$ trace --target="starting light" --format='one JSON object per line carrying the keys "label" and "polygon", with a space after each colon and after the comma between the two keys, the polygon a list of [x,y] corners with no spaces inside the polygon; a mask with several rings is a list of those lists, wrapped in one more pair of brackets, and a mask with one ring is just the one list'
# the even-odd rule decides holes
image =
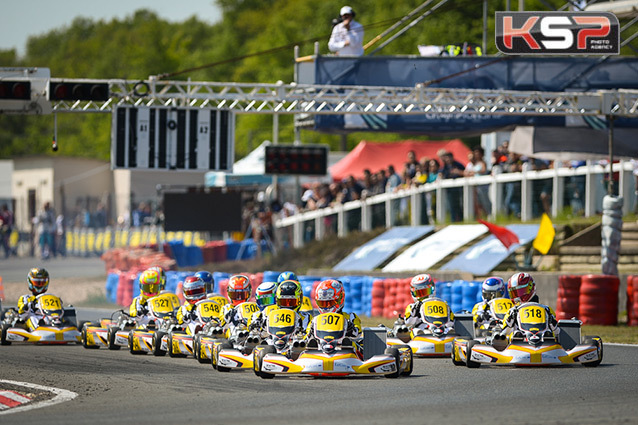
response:
{"label": "starting light", "polygon": [[328,147],[324,145],[271,145],[266,147],[265,160],[265,174],[313,175],[323,175],[327,174],[327,167]]}
{"label": "starting light", "polygon": [[109,87],[108,83],[82,82],[64,81],[66,82],[50,82],[49,89],[49,100],[67,100],[74,101],[78,100],[85,101],[107,101],[109,98]]}
{"label": "starting light", "polygon": [[28,81],[14,81],[0,80],[0,99],[11,100],[31,100],[31,83]]}

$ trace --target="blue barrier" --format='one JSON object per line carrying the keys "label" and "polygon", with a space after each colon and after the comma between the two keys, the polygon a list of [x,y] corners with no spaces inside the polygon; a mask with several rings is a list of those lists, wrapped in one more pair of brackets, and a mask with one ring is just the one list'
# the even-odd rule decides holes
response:
{"label": "blue barrier", "polygon": [[221,272],[214,271],[212,274],[213,274],[214,284],[213,292],[219,292],[220,288],[220,283],[221,281],[229,278],[230,274],[229,273]]}
{"label": "blue barrier", "polygon": [[274,271],[264,271],[263,274],[263,282],[276,282],[280,272]]}
{"label": "blue barrier", "polygon": [[480,293],[481,286],[481,282],[471,281],[467,282],[466,280],[463,287],[463,291],[462,310],[472,311],[473,308],[476,303],[477,293],[481,294]]}
{"label": "blue barrier", "polygon": [[196,246],[186,246],[185,249],[185,254],[187,265],[188,267],[194,266],[198,266],[204,264],[203,252],[201,248]]}
{"label": "blue barrier", "polygon": [[116,299],[120,276],[118,273],[108,273],[105,287],[106,293],[106,299],[112,303],[116,303]]}

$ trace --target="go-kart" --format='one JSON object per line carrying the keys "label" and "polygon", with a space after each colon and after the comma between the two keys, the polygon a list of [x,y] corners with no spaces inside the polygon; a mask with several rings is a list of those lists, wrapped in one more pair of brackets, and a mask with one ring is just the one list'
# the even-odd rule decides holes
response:
{"label": "go-kart", "polygon": [[[263,340],[261,345],[257,346],[253,351],[253,370],[257,376],[262,376],[260,361],[266,353],[276,353],[293,360],[297,359],[306,346],[304,339],[304,335],[297,334],[297,325],[296,327],[297,315],[293,310],[276,308],[269,310],[264,329],[266,336]],[[275,375],[267,374],[266,379]]]}
{"label": "go-kart", "polygon": [[212,343],[223,338],[223,315],[222,306],[210,299],[206,299],[198,302],[194,305],[192,313],[196,319],[190,321],[180,329],[176,328],[172,330],[163,338],[162,346],[166,351],[154,352],[157,355],[164,355],[167,350],[170,357],[183,357],[191,355],[201,363],[209,361],[209,354],[211,350]]}
{"label": "go-kart", "polygon": [[438,298],[429,298],[422,303],[419,312],[420,318],[427,327],[410,329],[401,316],[395,321],[393,329],[388,332],[389,337],[387,343],[391,346],[407,344],[411,348],[414,355],[418,357],[449,357],[452,350],[454,338],[465,335],[459,332],[458,325],[460,319],[467,319],[465,315],[459,315],[451,322],[451,313],[447,302]]}
{"label": "go-kart", "polygon": [[[401,375],[410,375],[413,367],[411,349],[406,345],[385,348],[385,342],[381,345],[385,349],[382,353],[364,356],[366,342],[361,345],[361,341],[353,341],[347,337],[347,327],[343,315],[335,313],[323,313],[313,319],[314,335],[309,339],[305,350],[301,352],[296,360],[276,351],[274,346],[258,347],[255,354],[255,371],[260,377],[267,379],[279,374],[305,374],[317,377],[357,375],[379,375],[391,378],[395,378]],[[364,331],[364,342],[366,338],[367,327]],[[382,330],[384,337],[386,330]]]}
{"label": "go-kart", "polygon": [[243,302],[235,307],[239,317],[239,323],[233,326],[228,322],[226,332],[227,340],[213,342],[210,355],[212,367],[221,372],[227,372],[233,369],[248,369],[253,367],[253,350],[262,340],[261,334],[260,330],[251,325],[255,313],[259,311],[258,305],[253,302]]}
{"label": "go-kart", "polygon": [[480,315],[480,321],[474,323],[477,336],[488,336],[492,331],[494,329],[501,326],[504,318],[507,313],[514,305],[511,299],[499,297],[491,300],[487,303],[486,307]]}
{"label": "go-kart", "polygon": [[458,338],[454,340],[454,346],[451,356],[454,365],[464,365],[470,368],[479,368],[481,364],[498,365],[531,366],[550,366],[574,364],[581,364],[587,367],[596,367],[601,363],[603,356],[603,344],[601,338],[597,336],[586,336],[581,339],[580,330],[580,320],[559,320],[558,325],[559,330],[556,337],[549,327],[549,317],[543,305],[535,303],[525,303],[519,309],[516,329],[508,335],[496,332],[484,339]]}
{"label": "go-kart", "polygon": [[55,344],[80,343],[80,333],[77,328],[75,309],[71,307],[64,308],[59,297],[49,294],[39,294],[33,302],[32,314],[22,323],[16,310],[12,309],[7,310],[1,323],[0,345],[9,345],[13,342],[23,342],[43,344]]}
{"label": "go-kart", "polygon": [[[166,346],[162,347],[162,337],[176,326],[175,312],[179,305],[179,300],[174,294],[164,293],[149,299],[147,303],[148,311],[146,315],[138,317],[132,317],[126,312],[120,309],[117,319],[102,319],[99,325],[87,322],[82,329],[82,343],[85,348],[92,348],[107,347],[112,350],[117,350],[128,346],[131,354],[143,354],[149,352],[153,352],[159,355],[162,350],[166,353]],[[159,337],[153,340],[157,330]]]}

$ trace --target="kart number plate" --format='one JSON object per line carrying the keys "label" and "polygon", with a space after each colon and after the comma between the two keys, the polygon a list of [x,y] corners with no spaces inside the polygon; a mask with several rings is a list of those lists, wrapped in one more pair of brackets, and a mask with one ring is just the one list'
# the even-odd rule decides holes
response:
{"label": "kart number plate", "polygon": [[491,302],[492,311],[500,317],[502,318],[513,306],[513,302],[506,298],[499,298],[492,301]]}
{"label": "kart number plate", "polygon": [[277,309],[270,312],[268,316],[268,323],[276,327],[278,327],[295,324],[295,315],[294,311],[287,309]]}
{"label": "kart number plate", "polygon": [[198,306],[201,316],[207,318],[215,318],[221,316],[221,306],[215,302],[211,301],[202,303]]}
{"label": "kart number plate", "polygon": [[152,304],[154,311],[158,313],[169,313],[173,312],[174,308],[173,304],[171,299],[166,297],[158,296],[157,297],[151,298],[150,301]]}
{"label": "kart number plate", "polygon": [[253,314],[259,311],[259,308],[256,303],[252,302],[245,302],[241,304],[240,305],[240,313],[242,318],[246,320],[248,325],[249,325],[252,319]]}
{"label": "kart number plate", "polygon": [[208,299],[215,302],[221,306],[228,304],[228,300],[225,297],[217,295],[218,296],[213,296],[209,298]]}
{"label": "kart number plate", "polygon": [[423,303],[422,307],[423,315],[429,317],[437,317],[444,318],[448,316],[448,308],[447,304],[443,301],[434,300]]}
{"label": "kart number plate", "polygon": [[48,311],[49,310],[60,310],[62,309],[62,305],[61,300],[57,296],[51,295],[45,295],[39,299],[40,304],[42,308]]}
{"label": "kart number plate", "polygon": [[545,309],[537,306],[528,306],[530,307],[525,307],[519,312],[520,316],[521,323],[528,324],[545,323],[547,319],[546,317],[546,313]]}
{"label": "kart number plate", "polygon": [[330,332],[336,332],[344,330],[344,320],[342,315],[334,313],[325,313],[317,317],[317,322],[316,327],[317,331]]}

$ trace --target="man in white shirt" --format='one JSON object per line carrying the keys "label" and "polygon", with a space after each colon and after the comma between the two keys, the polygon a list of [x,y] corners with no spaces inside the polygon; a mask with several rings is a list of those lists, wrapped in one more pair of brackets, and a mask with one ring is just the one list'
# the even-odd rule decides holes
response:
{"label": "man in white shirt", "polygon": [[342,21],[333,27],[332,33],[328,45],[330,51],[335,53],[340,56],[362,56],[364,52],[363,45],[364,30],[362,25],[354,20],[355,13],[350,6],[345,6],[340,9],[340,14]]}

